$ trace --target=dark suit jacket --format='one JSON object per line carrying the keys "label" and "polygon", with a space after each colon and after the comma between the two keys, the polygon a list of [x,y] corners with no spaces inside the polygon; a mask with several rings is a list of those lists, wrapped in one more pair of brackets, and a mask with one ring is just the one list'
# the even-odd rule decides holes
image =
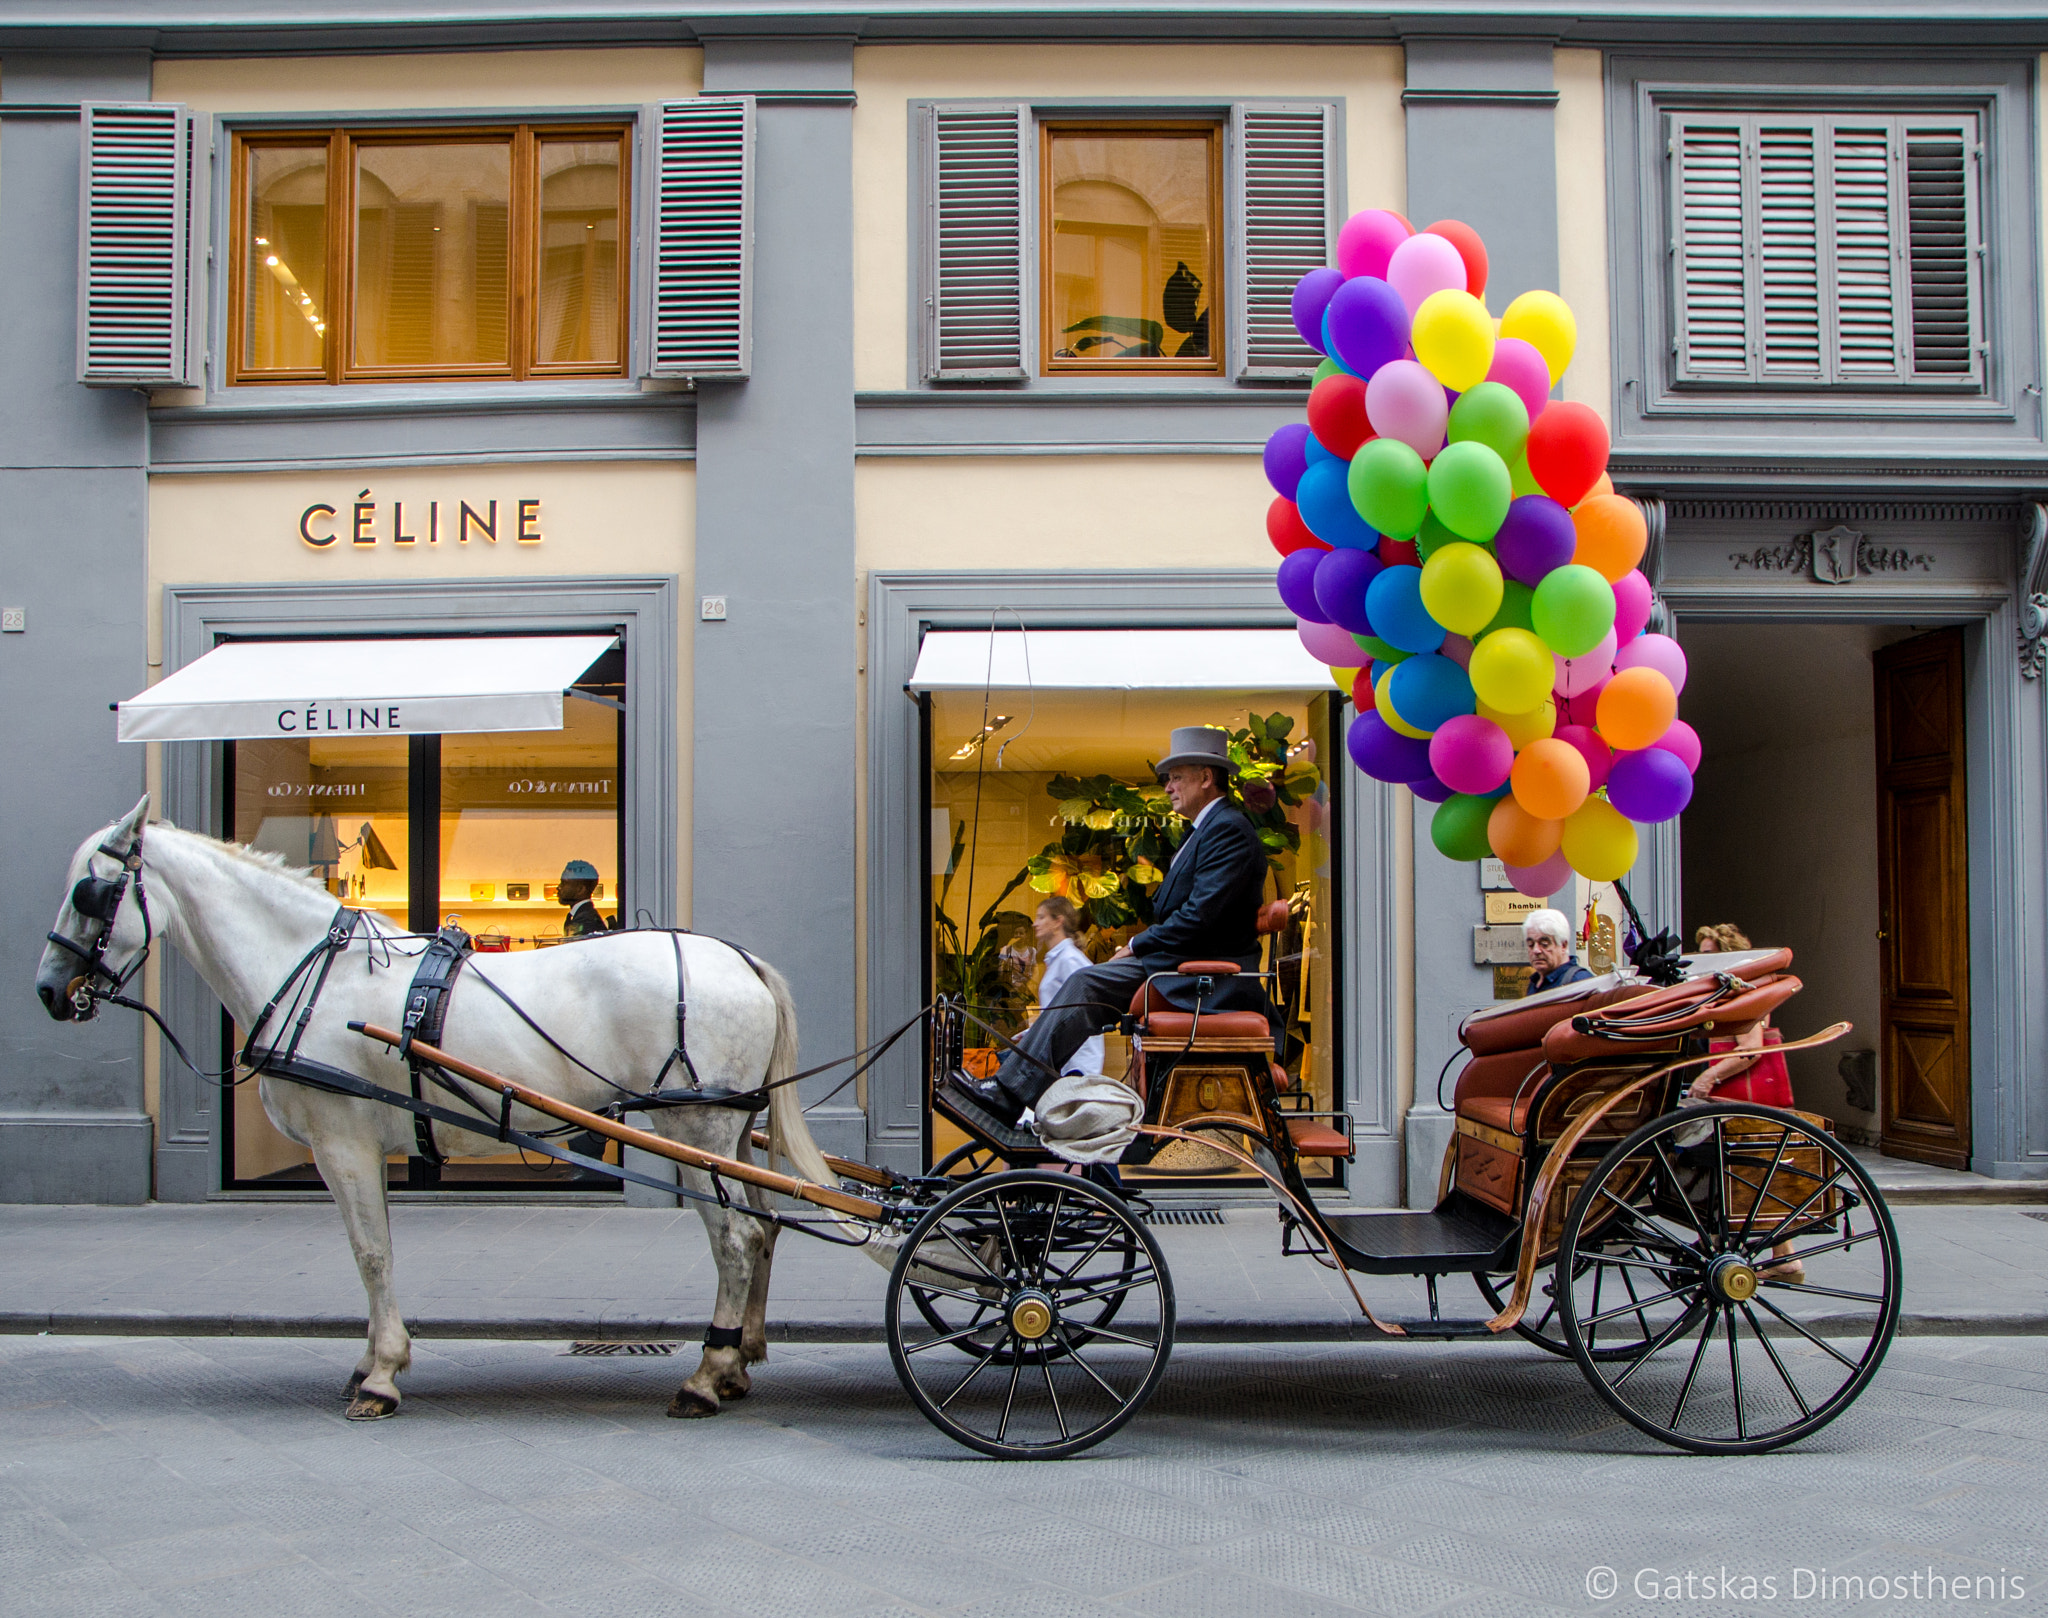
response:
{"label": "dark suit jacket", "polygon": [[[1154,922],[1130,940],[1132,954],[1148,972],[1168,972],[1191,960],[1232,960],[1248,973],[1259,970],[1257,916],[1267,874],[1267,855],[1247,817],[1234,804],[1220,802],[1181,844],[1154,899]],[[1258,983],[1222,985],[1206,1003],[1206,1009],[1264,1009],[1264,996]],[[1192,1006],[1196,987],[1190,979],[1162,982],[1160,991],[1175,1005]]]}

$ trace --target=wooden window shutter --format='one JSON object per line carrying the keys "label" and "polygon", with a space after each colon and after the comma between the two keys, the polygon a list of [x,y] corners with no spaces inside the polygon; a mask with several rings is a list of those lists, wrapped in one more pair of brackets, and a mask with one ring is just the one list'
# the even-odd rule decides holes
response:
{"label": "wooden window shutter", "polygon": [[1903,164],[1907,202],[1907,274],[1911,290],[1910,364],[1915,379],[1950,382],[1980,378],[1980,338],[1977,167],[1978,148],[1973,124],[1925,125],[1916,120],[1903,122]]}
{"label": "wooden window shutter", "polygon": [[1888,122],[1838,119],[1829,130],[1832,279],[1836,378],[1843,381],[1896,379],[1901,373],[1898,318],[1898,223],[1892,133]]}
{"label": "wooden window shutter", "polygon": [[648,119],[653,149],[642,170],[649,178],[642,284],[646,291],[643,373],[654,377],[747,377],[751,358],[751,262],[753,222],[754,104],[752,97],[703,97],[659,106]]}
{"label": "wooden window shutter", "polygon": [[925,376],[936,381],[1009,381],[1025,378],[1025,307],[1027,231],[1024,202],[1026,140],[1030,130],[1029,109],[1020,105],[937,105],[930,108],[927,147],[928,329]]}
{"label": "wooden window shutter", "polygon": [[1756,373],[1748,292],[1749,244],[1746,172],[1747,121],[1739,117],[1672,118],[1668,145],[1673,215],[1671,246],[1674,268],[1674,348],[1680,380],[1717,381],[1753,379]]}
{"label": "wooden window shutter", "polygon": [[1303,274],[1334,261],[1332,233],[1336,209],[1336,105],[1329,103],[1249,102],[1233,107],[1231,122],[1228,237],[1236,245],[1230,269],[1231,359],[1239,380],[1291,381],[1308,379],[1322,358],[1299,338],[1291,316],[1291,294]]}
{"label": "wooden window shutter", "polygon": [[190,246],[194,159],[193,121],[186,107],[165,103],[86,103],[81,110],[82,140],[78,278],[78,377],[82,383],[111,386],[186,386],[195,381]]}
{"label": "wooden window shutter", "polygon": [[1749,142],[1754,173],[1755,265],[1752,330],[1758,335],[1758,372],[1767,379],[1819,381],[1824,374],[1823,333],[1825,324],[1820,201],[1821,138],[1814,121],[1772,119],[1757,122]]}

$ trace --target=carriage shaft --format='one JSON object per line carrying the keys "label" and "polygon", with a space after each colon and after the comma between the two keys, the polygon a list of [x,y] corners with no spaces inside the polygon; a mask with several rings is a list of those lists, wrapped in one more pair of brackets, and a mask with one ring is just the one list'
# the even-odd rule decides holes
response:
{"label": "carriage shaft", "polygon": [[[880,1221],[887,1211],[880,1203],[671,1140],[580,1108],[455,1057],[417,1039],[409,1047],[414,1058],[499,1093],[524,1106],[658,1156],[863,1220]],[[376,1024],[353,1025],[364,1035],[397,1049],[404,1036]]]}

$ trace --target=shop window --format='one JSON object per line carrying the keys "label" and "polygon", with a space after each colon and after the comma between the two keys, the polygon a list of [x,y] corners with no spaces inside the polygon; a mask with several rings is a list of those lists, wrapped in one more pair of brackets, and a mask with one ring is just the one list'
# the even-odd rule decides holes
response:
{"label": "shop window", "polygon": [[1046,371],[1221,371],[1215,300],[1220,289],[1221,128],[1213,125],[1080,127],[1049,123],[1042,127],[1043,222],[1041,283],[1045,300],[1042,336]]}
{"label": "shop window", "polygon": [[[929,964],[933,992],[960,996],[979,1020],[1012,1036],[1036,1017],[1045,953],[1032,925],[1043,900],[1063,897],[1079,915],[1081,947],[1091,960],[1104,960],[1152,919],[1152,899],[1187,826],[1172,811],[1150,767],[1172,727],[1201,724],[1224,728],[1243,771],[1234,798],[1258,829],[1270,856],[1266,900],[1288,900],[1288,926],[1265,939],[1264,967],[1275,974],[1286,1027],[1284,1065],[1299,1090],[1325,1111],[1337,1096],[1335,783],[1324,774],[1338,746],[1331,695],[1135,692],[1003,694],[985,714],[983,694],[941,690],[928,696],[930,833]],[[1217,1179],[1216,1155],[1176,1146],[1163,1153],[1151,1177]],[[1102,1071],[1122,1076],[1129,1063],[1128,1040],[1113,1031],[1103,1037]],[[965,1142],[945,1119],[930,1119],[933,1161]],[[969,1025],[970,1066],[993,1063],[993,1038]]]}
{"label": "shop window", "polygon": [[626,337],[622,233],[630,202],[625,130],[518,127],[408,134],[346,131],[242,136],[235,148],[233,381],[286,383],[623,375]]}
{"label": "shop window", "polygon": [[[561,946],[573,932],[619,926],[624,850],[622,806],[623,713],[609,703],[568,700],[559,731],[353,738],[268,739],[227,744],[226,777],[233,784],[228,835],[293,867],[303,867],[342,903],[376,911],[402,930],[425,934],[452,918],[473,935],[480,969],[504,953]],[[227,1189],[318,1184],[309,1153],[275,1129],[264,1112],[254,1083],[236,1088],[223,1135]],[[564,1187],[574,1182],[563,1165],[480,1148],[493,1143],[438,1129],[449,1163],[441,1170],[400,1155],[389,1165],[393,1184],[445,1184],[465,1188]],[[614,649],[576,687],[614,702],[622,697],[623,654]],[[578,860],[597,873],[563,892],[565,872]],[[243,1030],[227,1027],[223,1038],[238,1045]]]}

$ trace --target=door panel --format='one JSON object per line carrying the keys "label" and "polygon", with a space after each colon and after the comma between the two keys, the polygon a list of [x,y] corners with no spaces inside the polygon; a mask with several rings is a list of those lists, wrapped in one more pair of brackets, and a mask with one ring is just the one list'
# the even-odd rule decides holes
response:
{"label": "door panel", "polygon": [[1955,1168],[1967,1168],[1970,1154],[1967,840],[1962,630],[1948,629],[1883,648],[1874,656],[1878,783],[1883,1092],[1882,1142],[1885,1153]]}

